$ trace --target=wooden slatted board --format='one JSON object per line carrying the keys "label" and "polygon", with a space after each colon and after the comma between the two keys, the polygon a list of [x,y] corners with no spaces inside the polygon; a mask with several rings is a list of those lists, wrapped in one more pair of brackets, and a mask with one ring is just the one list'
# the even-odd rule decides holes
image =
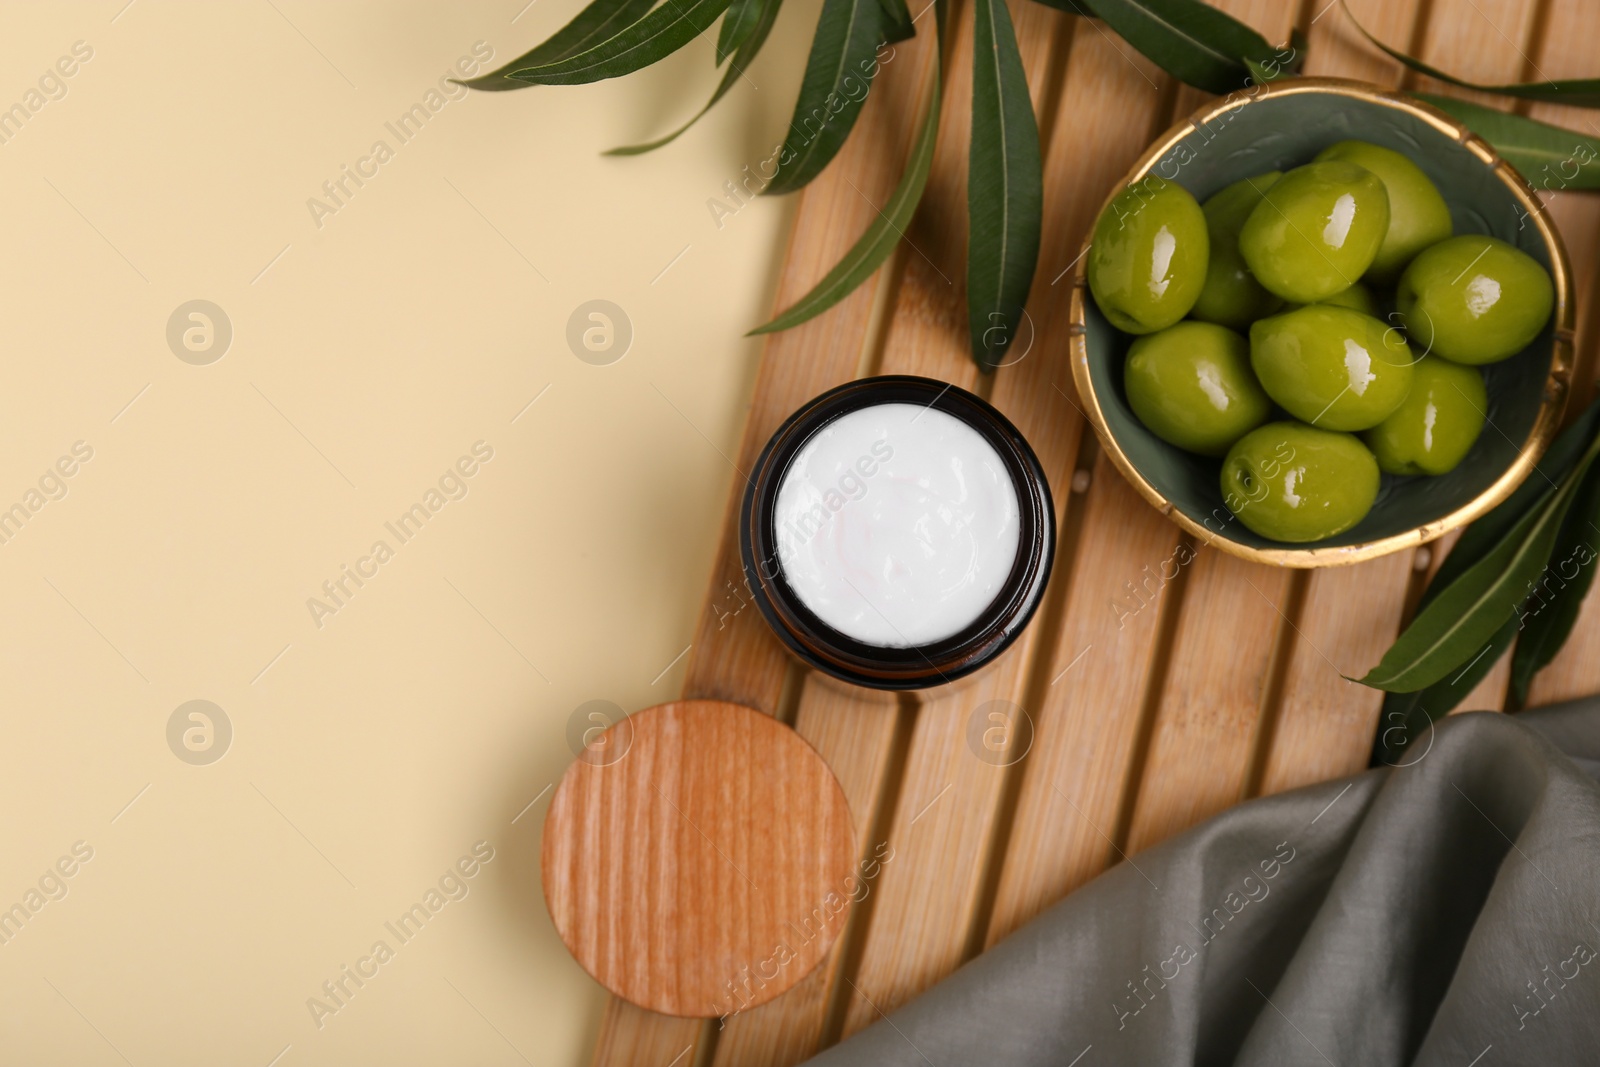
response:
{"label": "wooden slatted board", "polygon": [[[594,1063],[610,1067],[784,1067],[879,1019],[1125,855],[1160,841],[1242,799],[1351,773],[1366,765],[1381,695],[1343,680],[1375,663],[1449,545],[1440,543],[1347,568],[1295,573],[1247,563],[1199,546],[1142,502],[1107,463],[1078,409],[1067,360],[1067,306],[1072,267],[1101,198],[1156,135],[1205,99],[1173,81],[1100,24],[1023,0],[1010,3],[1046,152],[1044,241],[1029,307],[1037,332],[1026,358],[987,377],[970,362],[963,302],[965,181],[971,87],[971,13],[955,0],[935,169],[908,241],[873,279],[830,313],[768,341],[737,463],[745,471],[782,418],[819,391],[861,374],[916,372],[984,394],[1029,436],[1052,482],[1062,537],[1045,606],[1023,638],[993,665],[957,686],[898,696],[857,689],[805,671],[785,655],[749,601],[733,530],[744,482],[736,478],[707,602],[691,649],[684,696],[742,702],[787,720],[830,761],[852,806],[862,860],[879,860],[839,942],[819,969],[781,998],[718,1023],[657,1016],[611,999],[595,1044]],[[1588,75],[1593,0],[1349,0],[1349,10],[1378,36],[1468,78],[1489,81]],[[775,303],[786,307],[818,280],[869,222],[896,182],[936,69],[933,33],[894,46],[848,146],[800,201]],[[1458,91],[1412,75],[1365,43],[1332,0],[1217,0],[1275,42],[1297,25],[1311,40],[1307,71],[1432,92]],[[1595,362],[1600,196],[1551,192],[1546,199],[1571,252],[1578,305],[1578,402],[1587,400]],[[1600,593],[1590,597],[1569,646],[1535,683],[1532,704],[1600,691]],[[977,758],[967,745],[968,720],[992,700],[1024,708],[1035,733],[1027,756],[1003,768]],[[1506,699],[1508,665],[1500,663],[1468,704],[1499,709]],[[1530,114],[1581,128],[1593,115],[1540,104]]]}

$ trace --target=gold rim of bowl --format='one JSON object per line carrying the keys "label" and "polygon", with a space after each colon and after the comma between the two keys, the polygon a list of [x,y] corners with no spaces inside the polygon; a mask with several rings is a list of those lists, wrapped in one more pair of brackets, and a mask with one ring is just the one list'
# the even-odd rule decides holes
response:
{"label": "gold rim of bowl", "polygon": [[1564,407],[1572,372],[1574,315],[1570,292],[1570,268],[1566,251],[1543,206],[1526,180],[1486,142],[1447,114],[1410,96],[1347,79],[1298,77],[1241,91],[1207,104],[1158,139],[1104,198],[1095,219],[1121,190],[1145,178],[1158,161],[1200,126],[1263,98],[1301,94],[1328,95],[1360,100],[1407,113],[1423,121],[1468,149],[1504,183],[1536,228],[1549,253],[1555,295],[1553,352],[1538,414],[1513,463],[1477,497],[1444,516],[1401,533],[1369,541],[1337,547],[1253,547],[1208,528],[1183,513],[1143,476],[1110,431],[1088,371],[1086,324],[1088,248],[1094,234],[1091,226],[1078,259],[1071,299],[1070,354],[1075,385],[1101,445],[1123,476],[1146,500],[1203,544],[1243,559],[1280,567],[1309,568],[1354,564],[1428,542],[1473,521],[1506,499],[1532,470],[1554,436]]}

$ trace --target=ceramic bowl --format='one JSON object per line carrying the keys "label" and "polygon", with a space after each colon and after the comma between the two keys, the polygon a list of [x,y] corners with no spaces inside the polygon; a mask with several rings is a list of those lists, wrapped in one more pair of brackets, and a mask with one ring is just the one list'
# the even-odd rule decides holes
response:
{"label": "ceramic bowl", "polygon": [[1370,85],[1337,79],[1295,78],[1216,99],[1161,137],[1110,192],[1152,178],[1177,182],[1202,202],[1224,187],[1250,175],[1302,165],[1328,144],[1347,139],[1361,139],[1399,151],[1416,163],[1438,187],[1450,208],[1455,234],[1489,234],[1520,248],[1547,269],[1555,286],[1554,312],[1542,332],[1526,349],[1509,359],[1484,367],[1489,403],[1485,428],[1464,462],[1443,477],[1384,477],[1376,502],[1365,519],[1338,536],[1295,545],[1261,537],[1231,518],[1219,486],[1220,460],[1194,455],[1158,439],[1134,416],[1123,386],[1123,364],[1132,338],[1110,326],[1087,288],[1087,254],[1080,256],[1071,300],[1073,373],[1083,407],[1110,459],[1140,494],[1203,543],[1256,562],[1302,568],[1354,563],[1427,542],[1482,515],[1507,497],[1530,472],[1556,431],[1566,399],[1572,364],[1574,314],[1567,257],[1559,237],[1528,183],[1484,141],[1448,115],[1418,100]]}

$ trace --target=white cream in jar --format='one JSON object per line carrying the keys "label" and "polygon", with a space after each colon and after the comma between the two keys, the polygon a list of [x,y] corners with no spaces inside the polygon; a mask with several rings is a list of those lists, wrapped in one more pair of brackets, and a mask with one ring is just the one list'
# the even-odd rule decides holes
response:
{"label": "white cream in jar", "polygon": [[828,423],[804,443],[781,479],[774,508],[778,560],[786,583],[805,606],[832,629],[867,645],[898,648],[930,644],[956,635],[976,621],[999,595],[1017,559],[1019,539],[1019,494],[999,453],[979,432],[954,415],[921,404],[887,403],[855,409]]}

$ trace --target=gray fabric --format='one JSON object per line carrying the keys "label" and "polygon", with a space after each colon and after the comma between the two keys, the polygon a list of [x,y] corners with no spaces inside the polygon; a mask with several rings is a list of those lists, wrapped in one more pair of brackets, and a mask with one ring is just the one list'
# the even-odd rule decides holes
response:
{"label": "gray fabric", "polygon": [[983,1067],[1228,1064],[1329,1067],[1600,1063],[1600,786],[1575,760],[1600,768],[1600,702],[1586,701],[1513,717],[1483,712],[1451,717],[1417,745],[1413,763],[1245,803],[1104,873],[926,994],[811,1062],[816,1067]]}

